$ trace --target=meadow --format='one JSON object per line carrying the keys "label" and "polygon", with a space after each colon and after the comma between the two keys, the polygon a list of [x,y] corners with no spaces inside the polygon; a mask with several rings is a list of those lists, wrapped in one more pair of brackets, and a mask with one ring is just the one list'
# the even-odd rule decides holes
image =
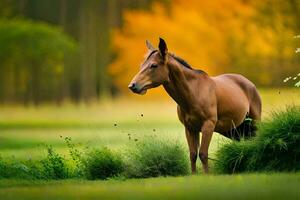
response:
{"label": "meadow", "polygon": [[[59,107],[51,105],[42,105],[38,107],[27,107],[11,105],[5,105],[0,108],[0,156],[5,159],[13,158],[19,160],[36,160],[46,156],[46,145],[51,145],[59,152],[67,156],[68,150],[63,138],[70,136],[78,148],[106,146],[113,149],[120,150],[124,149],[136,142],[150,136],[180,141],[186,148],[186,153],[188,153],[183,126],[178,122],[175,103],[170,100],[153,101],[140,97],[115,100],[106,100],[100,103],[95,103],[88,106],[68,104]],[[129,180],[88,181],[79,179],[58,181],[25,180],[5,179],[0,180],[0,194],[3,199],[35,199],[36,197],[48,199],[93,199],[103,197],[103,199],[179,199],[183,197],[193,199],[204,197],[211,199],[224,199],[235,198],[252,199],[256,198],[289,199],[299,198],[300,177],[299,173],[271,174],[213,175],[204,176],[200,172],[197,176],[177,177],[169,177]],[[300,96],[299,89],[290,89],[281,88],[277,89],[260,89],[263,102],[263,119],[267,118],[272,111],[281,109],[290,104],[300,104]],[[214,134],[210,150],[210,157],[214,158],[214,152],[228,140],[217,134]]]}

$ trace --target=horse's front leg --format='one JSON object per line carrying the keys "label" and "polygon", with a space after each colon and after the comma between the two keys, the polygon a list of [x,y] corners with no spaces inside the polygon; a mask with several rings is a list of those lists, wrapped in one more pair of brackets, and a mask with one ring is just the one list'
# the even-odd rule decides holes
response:
{"label": "horse's front leg", "polygon": [[209,169],[208,168],[208,151],[211,140],[215,126],[216,123],[212,120],[208,120],[204,122],[201,129],[202,135],[201,140],[201,144],[199,152],[199,156],[202,164],[203,171],[206,173],[208,173]]}
{"label": "horse's front leg", "polygon": [[190,154],[191,169],[193,174],[197,173],[196,172],[196,161],[198,156],[199,140],[199,132],[192,131],[188,128],[186,126],[185,131],[187,140],[189,148]]}

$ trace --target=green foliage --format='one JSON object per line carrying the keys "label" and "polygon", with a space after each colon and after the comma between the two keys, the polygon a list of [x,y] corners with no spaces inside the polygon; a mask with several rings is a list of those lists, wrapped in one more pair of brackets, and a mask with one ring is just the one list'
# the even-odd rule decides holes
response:
{"label": "green foliage", "polygon": [[65,51],[72,51],[76,48],[75,44],[73,40],[66,36],[58,29],[45,23],[29,21],[29,20],[18,19],[12,20],[5,20],[1,19],[0,22],[0,35],[1,49],[0,47],[1,62],[5,62],[17,64],[23,63],[23,67],[29,67],[30,62],[34,62],[46,64],[51,64],[63,61]]}
{"label": "green foliage", "polygon": [[33,100],[36,104],[44,98],[54,98],[57,90],[60,88],[62,83],[60,82],[65,70],[64,63],[66,54],[69,55],[74,54],[76,50],[76,43],[57,28],[45,23],[35,22],[29,20],[19,19],[8,20],[2,19],[0,22],[0,78],[1,85],[0,90],[0,100],[4,101],[8,97],[12,99],[27,101]]}
{"label": "green foliage", "polygon": [[183,147],[179,142],[173,141],[169,141],[152,137],[150,137],[140,142],[137,142],[133,149],[130,149],[128,155],[126,163],[126,175],[124,175],[128,177],[141,178],[151,177],[166,176],[170,176],[187,175],[189,172],[189,166],[187,157],[187,153]]}
{"label": "green foliage", "polygon": [[0,157],[0,177],[3,178],[7,178],[7,163],[2,159],[4,158]]}
{"label": "green foliage", "polygon": [[177,142],[157,139],[151,137],[141,142],[137,142],[131,149],[122,155],[105,147],[98,149],[93,149],[85,151],[80,151],[75,145],[70,137],[63,138],[68,146],[70,158],[65,158],[54,150],[51,146],[47,146],[47,157],[41,160],[34,162],[19,162],[15,160],[8,162],[0,158],[0,178],[15,178],[17,177],[27,179],[60,179],[73,178],[102,179],[106,179],[120,177],[133,178],[141,178],[163,176],[175,176],[188,174],[189,170],[187,155],[187,153],[181,144]]}
{"label": "green foliage", "polygon": [[64,140],[67,145],[71,159],[69,162],[69,173],[71,177],[84,177],[85,174],[84,169],[85,168],[84,163],[84,153],[77,148],[76,148],[74,143],[72,142],[72,138],[70,137],[65,137]]}
{"label": "green foliage", "polygon": [[216,162],[216,168],[219,172],[230,173],[252,171],[300,171],[300,165],[300,106],[291,106],[284,111],[274,112],[269,120],[260,124],[260,128],[257,137],[250,141],[234,142],[224,145],[217,153],[218,162]]}
{"label": "green foliage", "polygon": [[[44,159],[37,161],[28,160],[24,161],[19,161],[13,158],[4,160],[0,156],[0,178],[11,178],[32,179],[63,179],[77,177],[82,177],[82,165],[78,164],[80,162],[76,160],[75,164],[58,153],[54,150],[52,146],[47,146],[47,155]],[[67,137],[68,142],[69,142],[68,146],[72,146],[71,139]],[[73,147],[70,148],[70,152],[79,151]]]}
{"label": "green foliage", "polygon": [[72,142],[71,137],[66,137],[65,141],[69,149],[70,159],[65,158],[54,150],[51,146],[47,146],[47,157],[39,161],[34,162],[30,161],[24,162],[13,160],[9,162],[0,159],[0,178],[44,179],[54,179],[81,178],[85,178],[93,180],[98,179],[105,179],[121,177],[132,178],[140,178],[164,176],[175,176],[188,174],[189,168],[187,154],[182,145],[177,142],[157,139],[153,138],[139,142],[131,149],[124,154],[127,159],[123,159],[120,154],[105,147],[98,149],[92,149],[85,152],[79,151]]}
{"label": "green foliage", "polygon": [[252,169],[257,170],[261,169],[266,170],[270,170],[289,171],[300,170],[300,107],[292,106],[281,112],[273,112],[272,119],[262,124],[260,132],[262,132],[257,139],[257,141],[260,145],[256,152],[257,156],[253,157],[251,161],[253,165]]}
{"label": "green foliage", "polygon": [[21,161],[17,161],[11,158],[12,159],[6,160],[0,158],[0,178],[9,178],[28,179],[38,179],[42,178],[42,173],[41,166],[36,162],[31,161],[33,160]]}
{"label": "green foliage", "polygon": [[216,156],[218,160],[216,162],[214,168],[217,172],[224,173],[235,173],[242,172],[247,170],[248,161],[249,157],[251,154],[252,146],[250,142],[240,141],[242,142],[233,141],[232,143],[224,144],[217,153]]}
{"label": "green foliage", "polygon": [[84,161],[84,168],[86,177],[93,180],[96,179],[106,179],[118,176],[119,175],[124,171],[124,166],[121,156],[107,148],[103,147],[105,148],[98,149],[94,149],[90,151],[86,154],[83,163]]}
{"label": "green foliage", "polygon": [[63,179],[68,177],[68,170],[66,162],[66,159],[56,152],[55,153],[54,149],[50,146],[47,147],[47,153],[48,151],[47,157],[43,160],[41,162],[43,166],[42,175],[43,173],[44,178],[49,179]]}

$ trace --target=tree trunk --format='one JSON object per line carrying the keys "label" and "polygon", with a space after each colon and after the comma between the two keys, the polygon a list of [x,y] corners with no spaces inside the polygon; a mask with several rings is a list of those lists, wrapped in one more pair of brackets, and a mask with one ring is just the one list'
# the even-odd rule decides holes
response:
{"label": "tree trunk", "polygon": [[87,102],[96,96],[96,64],[97,64],[96,60],[97,38],[95,34],[96,27],[93,21],[97,19],[93,19],[95,10],[95,6],[93,6],[93,0],[87,0],[85,1],[81,1],[80,12],[79,26],[80,30],[79,35],[79,39],[81,66],[81,94],[84,101]]}

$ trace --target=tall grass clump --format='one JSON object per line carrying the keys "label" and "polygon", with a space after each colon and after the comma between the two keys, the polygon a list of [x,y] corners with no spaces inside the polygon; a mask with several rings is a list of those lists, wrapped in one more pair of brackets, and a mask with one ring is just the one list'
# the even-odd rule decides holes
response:
{"label": "tall grass clump", "polygon": [[93,180],[96,179],[105,179],[117,177],[123,173],[124,169],[124,164],[121,156],[107,148],[96,149],[92,149],[88,151],[79,151],[72,142],[70,138],[66,138],[66,140],[71,158],[68,158],[56,152],[51,146],[47,146],[47,156],[41,160],[34,161],[30,160],[23,161],[19,161],[13,158],[4,160],[0,155],[0,178],[38,179],[48,180],[53,179],[84,178]]}
{"label": "tall grass clump", "polygon": [[8,178],[27,179],[42,179],[44,178],[43,173],[43,169],[40,163],[36,161],[28,160],[19,161],[13,158],[8,158],[4,160],[4,159],[0,157],[0,179],[3,178]]}
{"label": "tall grass clump", "polygon": [[172,176],[185,175],[189,173],[189,163],[186,149],[178,141],[161,139],[154,137],[148,137],[141,141],[135,140],[135,144],[128,151],[120,152],[113,151],[106,147],[89,149],[87,147],[85,150],[76,148],[70,137],[64,138],[69,151],[69,156],[60,155],[52,146],[46,146],[47,153],[45,158],[34,161],[30,160],[24,161],[19,161],[13,158],[3,160],[0,155],[0,178],[40,179],[48,180],[53,179],[83,178],[92,180],[99,179],[105,180],[112,178],[142,178],[164,176]]}
{"label": "tall grass clump", "polygon": [[291,106],[282,111],[273,112],[269,119],[261,123],[258,132],[257,137],[250,141],[232,142],[223,146],[216,154],[218,162],[216,162],[216,169],[220,172],[226,173],[258,171],[300,171],[300,106]]}
{"label": "tall grass clump", "polygon": [[6,158],[5,160],[0,157],[0,178],[7,178],[30,179],[61,179],[70,178],[70,176],[67,164],[67,160],[61,155],[56,152],[51,146],[47,146],[47,155],[44,159],[35,161],[31,160],[26,160],[20,161],[13,158]]}
{"label": "tall grass clump", "polygon": [[300,106],[293,106],[288,108],[284,111],[272,113],[272,118],[262,124],[260,130],[260,134],[257,140],[257,144],[256,156],[252,157],[250,164],[251,169],[256,170],[261,170],[292,171],[296,171],[300,170]]}
{"label": "tall grass clump", "polygon": [[1,156],[0,158],[0,178],[9,178],[8,171],[8,163],[6,161],[5,162]]}
{"label": "tall grass clump", "polygon": [[66,163],[66,159],[61,155],[56,152],[51,146],[48,146],[47,148],[47,152],[48,152],[47,156],[45,159],[41,160],[42,168],[42,172],[43,178],[48,179],[64,179],[69,177],[69,171]]}
{"label": "tall grass clump", "polygon": [[126,172],[125,176],[132,178],[142,178],[164,176],[172,176],[185,175],[189,173],[189,167],[187,155],[186,151],[183,147],[179,142],[170,140],[159,139],[152,137],[150,137],[136,143],[133,148],[129,150],[127,157],[126,164]]}
{"label": "tall grass clump", "polygon": [[65,137],[64,140],[68,148],[70,158],[67,163],[68,163],[69,172],[69,176],[73,178],[82,178],[86,176],[85,169],[84,160],[85,154],[83,150],[79,150],[73,142],[71,137]]}
{"label": "tall grass clump", "polygon": [[217,159],[215,163],[214,169],[218,172],[223,173],[237,173],[245,171],[248,169],[248,162],[251,156],[251,151],[253,151],[253,144],[252,142],[244,141],[244,140],[240,142],[234,141],[230,143],[224,144],[218,151],[216,155]]}
{"label": "tall grass clump", "polygon": [[106,179],[116,177],[122,174],[124,170],[124,165],[120,155],[105,147],[104,147],[100,149],[93,149],[88,152],[84,155],[83,162],[84,170],[86,178],[93,180],[96,179]]}

